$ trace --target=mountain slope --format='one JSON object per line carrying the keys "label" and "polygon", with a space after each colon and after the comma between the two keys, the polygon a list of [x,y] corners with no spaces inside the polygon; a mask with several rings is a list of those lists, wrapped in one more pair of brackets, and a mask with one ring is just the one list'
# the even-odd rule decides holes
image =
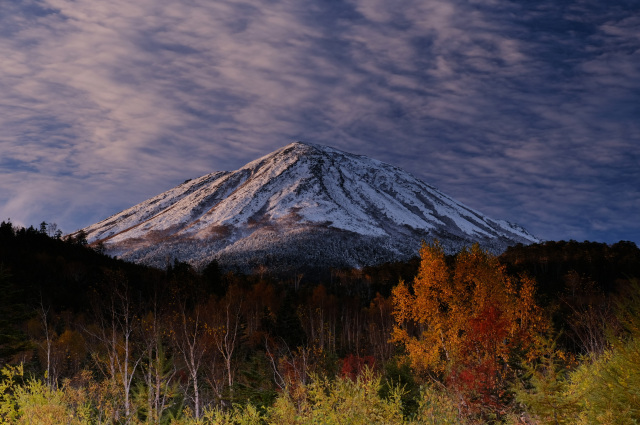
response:
{"label": "mountain slope", "polygon": [[366,157],[349,154],[329,147],[296,142],[252,162],[233,172],[217,172],[192,180],[84,229],[90,243],[103,243],[108,253],[133,261],[163,267],[174,259],[190,262],[199,268],[215,258],[223,265],[236,265],[249,269],[260,264],[281,271],[307,266],[355,267],[409,257],[417,253],[421,240],[439,239],[447,251],[454,251],[476,242],[493,251],[502,251],[508,244],[537,242],[536,238],[517,225],[489,218],[463,205],[399,168]]}

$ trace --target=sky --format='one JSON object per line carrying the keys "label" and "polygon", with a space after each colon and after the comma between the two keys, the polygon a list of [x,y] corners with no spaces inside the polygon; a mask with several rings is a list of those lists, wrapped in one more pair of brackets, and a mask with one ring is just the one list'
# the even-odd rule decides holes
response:
{"label": "sky", "polygon": [[0,0],[0,219],[24,226],[55,222],[65,233],[87,226],[193,178],[215,171],[232,170],[295,141],[318,143],[398,165],[457,200],[489,216],[518,223],[542,240],[633,241],[640,246],[640,3],[636,0],[320,0]]}

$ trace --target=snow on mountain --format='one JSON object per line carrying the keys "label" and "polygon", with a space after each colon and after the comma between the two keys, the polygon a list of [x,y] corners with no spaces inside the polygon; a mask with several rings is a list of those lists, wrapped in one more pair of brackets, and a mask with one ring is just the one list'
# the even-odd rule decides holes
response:
{"label": "snow on mountain", "polygon": [[107,253],[129,260],[162,267],[176,259],[201,267],[216,258],[223,267],[233,265],[246,269],[261,265],[280,271],[309,267],[354,267],[407,258],[417,254],[421,241],[438,239],[447,251],[454,252],[475,242],[496,253],[515,243],[530,243],[539,241],[521,227],[502,220],[494,220],[456,201],[401,169],[367,157],[350,154],[330,147],[296,142],[252,162],[234,172],[216,172],[194,179],[84,229],[90,243],[103,243]]}

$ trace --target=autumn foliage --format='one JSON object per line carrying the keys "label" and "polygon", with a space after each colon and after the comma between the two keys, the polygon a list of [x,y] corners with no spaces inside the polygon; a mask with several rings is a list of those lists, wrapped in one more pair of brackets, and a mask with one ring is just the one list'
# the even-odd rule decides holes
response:
{"label": "autumn foliage", "polygon": [[423,246],[420,252],[421,264],[417,275],[410,286],[402,282],[393,290],[394,315],[396,322],[393,332],[393,340],[404,346],[412,365],[416,370],[445,382],[463,397],[465,406],[471,409],[489,409],[499,414],[502,408],[509,400],[508,385],[519,371],[514,365],[525,358],[535,356],[536,337],[548,329],[548,324],[535,300],[535,282],[523,275],[517,278],[508,275],[496,257],[481,249],[476,245],[469,250],[463,250],[452,261],[447,259],[441,247],[436,243]]}
{"label": "autumn foliage", "polygon": [[447,256],[438,244],[424,245],[415,260],[356,269],[327,270],[322,276],[271,276],[263,267],[248,275],[221,269],[215,261],[199,271],[184,263],[167,264],[166,270],[147,268],[108,257],[79,241],[51,237],[43,230],[17,228],[2,221],[0,233],[0,423],[154,424],[351,423],[540,425],[545,424],[638,423],[640,419],[640,285],[632,279],[640,276],[640,250],[632,243],[605,244],[562,242],[513,247],[497,258],[476,246]]}
{"label": "autumn foliage", "polygon": [[373,356],[362,356],[350,354],[341,361],[341,369],[340,373],[341,377],[345,378],[349,378],[355,380],[368,369],[369,370],[373,370],[375,365],[375,360]]}

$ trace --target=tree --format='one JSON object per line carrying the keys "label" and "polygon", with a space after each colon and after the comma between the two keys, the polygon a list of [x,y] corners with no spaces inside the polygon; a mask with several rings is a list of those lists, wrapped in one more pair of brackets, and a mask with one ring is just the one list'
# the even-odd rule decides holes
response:
{"label": "tree", "polygon": [[593,354],[602,354],[607,347],[607,331],[613,331],[617,324],[611,295],[605,293],[590,279],[580,275],[575,271],[571,271],[564,277],[566,290],[559,298],[561,302],[560,307],[563,313],[562,317],[566,322],[565,335],[568,340],[573,342],[573,351],[584,355]]}
{"label": "tree", "polygon": [[171,403],[177,394],[176,385],[174,381],[177,372],[174,359],[168,356],[163,343],[163,330],[158,313],[157,298],[152,304],[152,309],[141,320],[143,340],[146,354],[140,365],[143,373],[144,385],[139,386],[138,392],[146,396],[146,421],[159,424],[165,412],[171,407]]}
{"label": "tree", "polygon": [[328,293],[325,286],[321,284],[313,289],[310,297],[307,302],[299,306],[298,311],[299,318],[306,335],[308,342],[316,349],[326,353],[336,353],[336,343],[338,316],[337,300],[336,296]]}
{"label": "tree", "polygon": [[463,325],[452,322],[460,319],[463,312],[453,296],[449,272],[442,248],[437,242],[433,245],[423,245],[420,251],[421,265],[411,288],[402,281],[392,291],[396,324],[393,330],[393,340],[405,346],[415,369],[424,371],[429,369],[441,372],[444,368],[444,360],[451,359],[453,346],[458,343],[459,328]]}
{"label": "tree", "polygon": [[68,242],[75,245],[83,246],[87,246],[88,244],[87,235],[85,231],[84,230],[80,230],[74,234],[70,235],[69,235],[64,239]]}
{"label": "tree", "polygon": [[[37,326],[32,319],[28,326],[31,336],[36,339],[38,345],[40,346],[43,359],[46,365],[45,374],[45,383],[51,388],[57,388],[59,373],[59,362],[55,361],[53,354],[53,347],[55,334],[50,323],[50,307],[45,308],[43,302],[41,301],[38,315]],[[40,339],[34,335],[36,329],[42,334]]]}
{"label": "tree", "polygon": [[394,322],[392,314],[393,306],[391,298],[385,298],[378,292],[375,297],[371,302],[367,312],[368,318],[367,323],[368,328],[366,333],[369,340],[369,344],[376,360],[382,364],[391,358],[394,352],[394,346],[390,341],[390,337]]}
{"label": "tree", "polygon": [[200,372],[202,365],[204,355],[209,347],[209,341],[206,334],[207,328],[202,316],[202,306],[198,304],[194,307],[193,311],[188,312],[184,301],[180,306],[179,310],[175,313],[173,321],[174,326],[171,332],[174,345],[182,356],[183,360],[188,372],[188,381],[193,391],[194,412],[196,419],[200,418],[201,411],[200,388]]}
{"label": "tree", "polygon": [[405,347],[413,367],[417,370],[438,377],[460,392],[467,405],[488,405],[498,410],[503,405],[509,379],[513,379],[518,370],[513,366],[520,360],[534,354],[535,336],[547,329],[547,323],[535,301],[535,282],[526,276],[510,277],[496,258],[476,245],[459,253],[453,263],[449,265],[440,244],[422,246],[420,269],[411,286],[401,283],[393,290],[394,314],[396,321],[393,332],[393,339]]}
{"label": "tree", "polygon": [[[240,344],[244,295],[237,284],[232,284],[223,298],[219,300],[216,307],[207,309],[213,314],[208,317],[207,325],[210,333],[213,337],[213,343],[222,357],[224,364],[226,373],[228,388],[232,391],[234,380],[234,369],[233,365],[234,355],[236,350]],[[231,399],[233,399],[233,394],[231,394]]]}
{"label": "tree", "polygon": [[97,366],[102,369],[115,387],[121,387],[124,416],[127,421],[133,416],[132,405],[132,392],[134,376],[144,356],[144,350],[138,350],[137,344],[140,331],[140,319],[136,314],[128,281],[125,275],[120,271],[107,273],[105,293],[94,300],[94,311],[96,312],[98,325],[95,329],[87,329],[88,333],[98,341],[106,357],[102,356],[98,352],[94,352],[93,356]]}
{"label": "tree", "polygon": [[528,413],[536,416],[537,423],[558,425],[563,424],[574,424],[579,411],[580,398],[578,394],[568,392],[569,382],[566,375],[570,372],[569,357],[563,352],[557,348],[556,341],[551,339],[541,339],[541,352],[535,362],[524,366],[527,371],[528,379],[518,384],[516,394],[518,401],[526,405]]}
{"label": "tree", "polygon": [[[26,336],[19,327],[19,323],[29,316],[27,313],[28,309],[24,302],[24,294],[20,287],[13,282],[12,276],[8,268],[0,262],[0,367],[8,359],[28,348],[28,342]],[[3,235],[3,231],[7,233],[12,232],[12,228],[3,222],[0,226],[0,239]]]}

